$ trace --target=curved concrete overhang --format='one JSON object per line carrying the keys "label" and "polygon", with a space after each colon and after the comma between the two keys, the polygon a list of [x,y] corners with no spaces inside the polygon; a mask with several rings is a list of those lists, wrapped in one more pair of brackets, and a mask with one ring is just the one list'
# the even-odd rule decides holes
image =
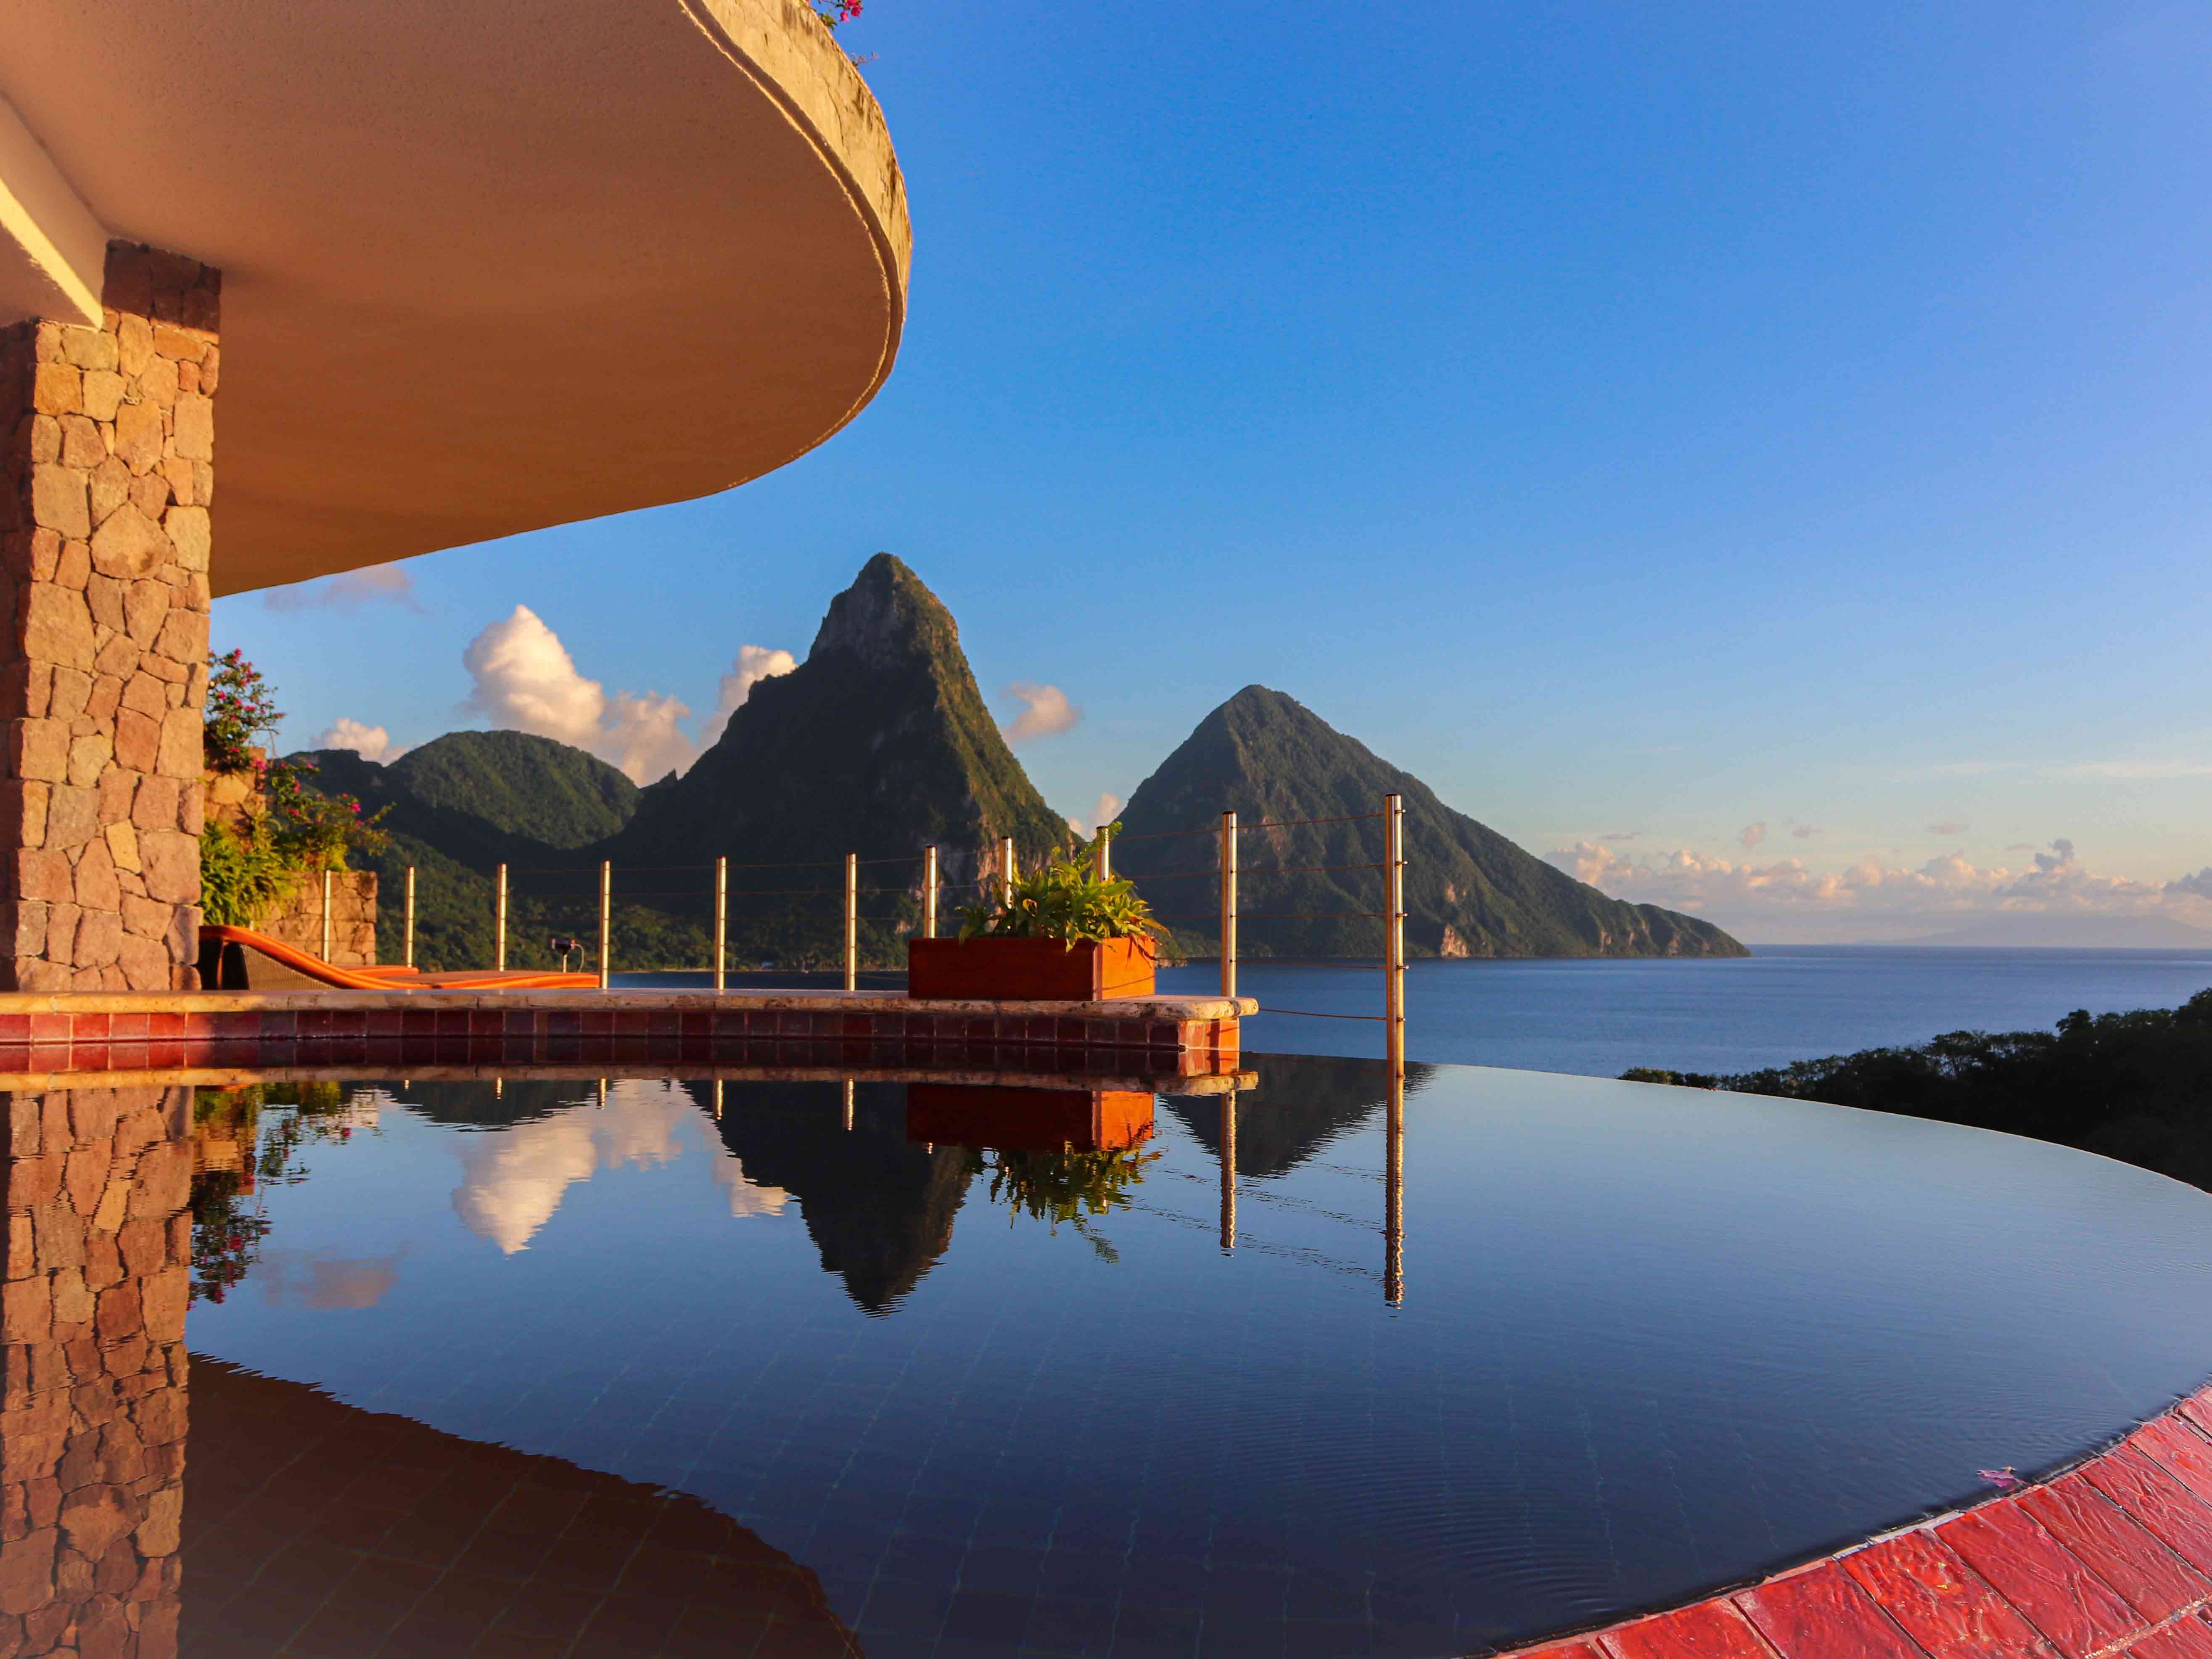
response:
{"label": "curved concrete overhang", "polygon": [[890,372],[903,325],[911,236],[901,173],[878,106],[859,74],[803,0],[248,0],[217,8],[186,0],[13,0],[0,47],[0,319],[94,319],[106,240],[145,243],[222,270],[219,496],[211,581],[217,594],[297,580],[562,523],[716,493],[782,465],[831,436],[865,405]]}

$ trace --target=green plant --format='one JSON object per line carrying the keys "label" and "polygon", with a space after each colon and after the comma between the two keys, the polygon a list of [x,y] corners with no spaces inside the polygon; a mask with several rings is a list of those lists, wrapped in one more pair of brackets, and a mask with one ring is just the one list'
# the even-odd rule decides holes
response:
{"label": "green plant", "polygon": [[1130,1206],[1133,1188],[1142,1182],[1146,1167],[1161,1156],[1139,1142],[1127,1147],[1083,1151],[1000,1151],[974,1153],[970,1169],[990,1176],[989,1197],[1010,1209],[1010,1225],[1023,1214],[1044,1222],[1054,1234],[1064,1222],[1086,1240],[1103,1261],[1119,1260],[1110,1242],[1091,1231],[1089,1221]]}
{"label": "green plant", "polygon": [[266,768],[265,783],[278,842],[295,864],[308,871],[346,871],[349,849],[372,855],[385,849],[390,836],[378,826],[392,808],[388,805],[364,818],[360,800],[350,794],[328,794],[307,787],[304,778],[319,769],[313,761],[279,761]]}
{"label": "green plant", "polygon": [[240,819],[235,827],[216,819],[207,822],[201,837],[201,905],[207,923],[251,927],[297,890],[302,871],[264,816]]}
{"label": "green plant", "polygon": [[1072,950],[1076,943],[1128,937],[1146,939],[1157,948],[1168,936],[1130,880],[1118,877],[1101,881],[1097,867],[1099,846],[1120,830],[1119,823],[1102,827],[1096,839],[1067,850],[1056,849],[1025,873],[1018,873],[1010,884],[1002,874],[989,878],[987,903],[963,909],[960,939],[1009,938],[1059,939]]}
{"label": "green plant", "polygon": [[254,751],[254,738],[275,731],[283,718],[274,704],[274,690],[240,650],[210,658],[204,726],[204,754],[208,770],[222,775],[258,770],[263,763]]}

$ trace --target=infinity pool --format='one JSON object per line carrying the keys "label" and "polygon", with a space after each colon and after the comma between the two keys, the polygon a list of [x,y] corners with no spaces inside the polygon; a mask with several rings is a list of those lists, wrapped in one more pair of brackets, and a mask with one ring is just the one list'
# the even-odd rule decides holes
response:
{"label": "infinity pool", "polygon": [[1984,1469],[2035,1473],[2104,1443],[2212,1373],[2212,1198],[2142,1170],[2038,1143],[1895,1116],[1536,1073],[1417,1067],[1405,1097],[1401,1236],[1393,1244],[1381,1066],[1265,1055],[1237,1098],[1067,1096],[1065,1125],[1035,1133],[1036,1100],[897,1085],[397,1080],[310,1088],[305,1109],[203,1091],[198,1100],[190,1445],[184,1463],[181,1627],[186,1653],[854,1653],[897,1655],[1465,1655],[1676,1601],[1989,1493]]}

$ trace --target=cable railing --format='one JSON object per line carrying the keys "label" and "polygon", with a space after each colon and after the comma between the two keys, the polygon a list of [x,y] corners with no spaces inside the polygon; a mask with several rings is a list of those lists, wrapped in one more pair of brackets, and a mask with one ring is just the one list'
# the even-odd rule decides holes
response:
{"label": "cable railing", "polygon": [[[507,970],[515,899],[527,901],[531,922],[549,929],[548,954],[592,960],[602,988],[611,983],[617,900],[711,916],[711,981],[718,992],[727,988],[733,902],[759,937],[781,936],[778,957],[797,957],[802,972],[816,957],[816,935],[827,934],[820,957],[839,962],[845,989],[857,989],[865,938],[938,937],[942,899],[970,890],[987,898],[994,878],[1009,885],[1018,875],[1013,837],[1000,837],[994,857],[981,858],[975,881],[947,884],[936,845],[915,854],[778,861],[732,860],[624,866],[617,891],[616,866],[497,866],[494,873],[493,968]],[[1216,843],[1212,865],[1138,876],[1146,884],[1212,881],[1217,902],[1207,910],[1157,914],[1160,922],[1194,929],[1210,924],[1218,935],[1220,995],[1238,996],[1240,927],[1245,923],[1375,922],[1382,925],[1383,994],[1378,1014],[1270,1007],[1264,1012],[1297,1018],[1382,1023],[1391,1062],[1402,1066],[1404,1038],[1405,908],[1402,798],[1391,793],[1376,811],[1302,818],[1240,820],[1236,811],[1224,811],[1216,828],[1100,836],[1093,852],[1101,879],[1111,878],[1116,845],[1206,838]],[[1382,858],[1352,856],[1340,861],[1246,866],[1243,836],[1372,823],[1382,826]],[[1379,909],[1242,908],[1243,884],[1287,877],[1364,875],[1380,874]],[[407,867],[403,927],[405,964],[415,965],[416,871]],[[805,880],[799,872],[841,872],[837,884]],[[881,875],[896,866],[915,870],[911,881],[884,880]],[[596,873],[593,890],[541,890],[582,884]]]}

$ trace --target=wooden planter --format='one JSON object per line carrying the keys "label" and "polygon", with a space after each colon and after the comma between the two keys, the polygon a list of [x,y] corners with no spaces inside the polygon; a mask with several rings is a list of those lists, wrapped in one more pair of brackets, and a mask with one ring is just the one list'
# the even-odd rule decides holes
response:
{"label": "wooden planter", "polygon": [[908,944],[908,997],[938,999],[1087,1000],[1150,996],[1155,990],[1155,956],[1149,940],[1130,938],[1068,945],[1060,940],[981,938],[971,939],[909,939]]}
{"label": "wooden planter", "polygon": [[907,1090],[907,1138],[910,1142],[991,1147],[1004,1151],[1089,1152],[1129,1149],[1151,1138],[1154,1128],[1155,1097],[1149,1092],[1084,1091],[914,1083]]}

